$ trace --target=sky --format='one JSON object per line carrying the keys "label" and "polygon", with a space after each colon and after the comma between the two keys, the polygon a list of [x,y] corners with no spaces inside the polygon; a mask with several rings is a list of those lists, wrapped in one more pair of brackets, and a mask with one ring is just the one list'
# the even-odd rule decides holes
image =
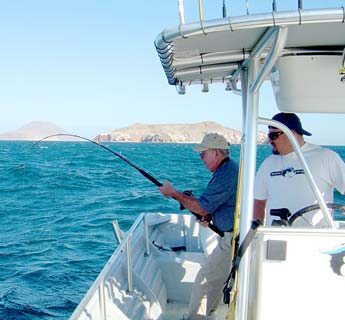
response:
{"label": "sky", "polygon": [[[136,123],[156,124],[163,123],[194,123],[202,121],[215,121],[230,128],[241,129],[241,97],[224,90],[224,85],[218,84],[210,86],[210,93],[202,93],[199,86],[187,87],[187,95],[178,95],[174,86],[169,86],[154,46],[154,40],[164,28],[179,24],[177,0],[122,1],[108,0],[0,0],[0,133],[15,130],[32,121],[46,121],[51,122],[71,133],[82,135],[88,138]],[[345,145],[345,115],[330,115],[326,121],[321,117],[302,114],[301,118],[305,129],[314,133],[307,141],[320,144]],[[261,116],[270,118],[278,112],[271,87],[265,83],[260,94]],[[205,19],[220,18],[222,13],[222,0],[203,0]],[[186,22],[198,21],[198,0],[184,0],[185,6]],[[246,15],[246,1],[226,0],[228,15]],[[271,10],[271,0],[248,0],[250,13],[267,12]],[[279,0],[277,10],[297,9],[297,0]],[[322,1],[306,0],[302,2],[305,8],[322,6]],[[345,3],[337,0],[324,0],[328,7],[341,7]],[[266,131],[266,127],[259,127],[261,131]]]}

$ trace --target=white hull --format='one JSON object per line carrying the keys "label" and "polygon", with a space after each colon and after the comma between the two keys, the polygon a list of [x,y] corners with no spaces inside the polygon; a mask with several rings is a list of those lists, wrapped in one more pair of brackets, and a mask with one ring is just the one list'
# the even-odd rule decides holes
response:
{"label": "white hull", "polygon": [[300,319],[326,319],[339,320],[344,319],[345,315],[343,307],[343,296],[345,288],[345,263],[340,269],[341,274],[337,274],[337,266],[331,263],[332,255],[325,253],[337,248],[344,246],[345,238],[345,231],[332,232],[325,230],[311,230],[287,229],[283,232],[274,228],[259,228],[256,238],[252,245],[252,251],[250,282],[251,283],[248,301],[248,319],[257,320],[277,319],[281,320]]}
{"label": "white hull", "polygon": [[[199,269],[205,258],[203,247],[207,241],[208,248],[212,247],[216,237],[202,227],[203,237],[199,238],[199,226],[190,215],[171,214],[167,215],[155,214],[147,214],[149,241],[149,254],[147,255],[146,239],[144,223],[138,223],[138,227],[130,232],[124,240],[131,239],[130,246],[132,268],[130,267],[133,289],[129,293],[127,249],[125,245],[119,246],[83,300],[73,314],[70,319],[120,319],[177,319],[188,311],[188,305],[194,280]],[[159,249],[153,242],[158,245],[163,244],[171,248],[178,247],[183,247],[187,249],[174,252]],[[220,318],[224,319],[227,309],[224,304],[219,310]],[[142,215],[137,219],[142,219]]]}
{"label": "white hull", "polygon": [[[93,319],[177,319],[187,311],[193,283],[197,273],[205,259],[204,248],[213,246],[216,236],[203,227],[201,238],[199,226],[190,215],[168,214],[147,214],[149,241],[149,254],[147,255],[145,228],[143,223],[139,223],[137,228],[125,239],[131,239],[130,248],[132,269],[128,264],[126,245],[119,246],[98,278],[70,319],[86,320]],[[286,229],[282,233],[282,228],[260,228],[252,243],[251,269],[248,308],[248,320],[301,319],[325,320],[325,318],[335,320],[344,318],[342,301],[345,290],[345,265],[339,268],[340,274],[337,274],[331,265],[331,256],[328,252],[345,245],[345,231],[338,230],[331,232],[326,230]],[[187,249],[174,252],[158,249],[153,242],[169,247],[184,247]],[[226,319],[227,305],[222,304],[217,312],[219,319]],[[133,288],[129,292],[128,270],[132,271]]]}

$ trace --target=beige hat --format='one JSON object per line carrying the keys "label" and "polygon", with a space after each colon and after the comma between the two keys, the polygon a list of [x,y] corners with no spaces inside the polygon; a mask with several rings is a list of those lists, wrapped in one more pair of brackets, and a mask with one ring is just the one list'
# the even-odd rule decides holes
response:
{"label": "beige hat", "polygon": [[200,144],[193,148],[194,151],[199,152],[205,151],[211,149],[221,149],[225,150],[229,149],[229,145],[230,145],[225,138],[225,137],[216,133],[210,133],[205,135],[201,143],[202,144]]}

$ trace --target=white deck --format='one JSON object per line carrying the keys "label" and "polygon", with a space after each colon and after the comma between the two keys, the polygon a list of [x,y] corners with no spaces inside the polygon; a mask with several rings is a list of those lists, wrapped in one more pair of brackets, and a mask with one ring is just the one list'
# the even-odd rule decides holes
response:
{"label": "white deck", "polygon": [[[167,304],[167,308],[166,312],[164,316],[164,319],[169,320],[176,320],[180,319],[183,314],[187,313],[188,309],[188,304],[176,303],[177,302],[172,302]],[[221,304],[218,308],[216,314],[217,319],[226,319],[226,317],[228,310],[228,306],[223,304]]]}
{"label": "white deck", "polygon": [[[202,247],[207,235],[199,239],[199,226],[191,215],[185,215],[173,214],[169,215],[155,214],[147,215],[149,242],[149,252],[147,256],[145,229],[142,219],[136,228],[132,228],[123,243],[118,248],[70,319],[100,319],[104,318],[109,319],[177,319],[187,312],[193,283],[197,273],[206,258]],[[152,242],[171,247],[185,246],[186,250],[176,252],[159,250]],[[130,262],[128,262],[125,243],[130,237]],[[220,309],[220,319],[223,319],[226,312],[227,306],[223,305]],[[132,285],[127,281],[132,278]],[[128,270],[132,272],[128,276]]]}

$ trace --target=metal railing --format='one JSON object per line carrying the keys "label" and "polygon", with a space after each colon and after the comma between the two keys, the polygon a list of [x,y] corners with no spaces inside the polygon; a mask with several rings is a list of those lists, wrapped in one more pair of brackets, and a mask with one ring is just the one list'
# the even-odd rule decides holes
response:
{"label": "metal railing", "polygon": [[143,224],[146,250],[145,251],[145,256],[149,256],[150,254],[149,231],[147,219],[146,215],[142,212],[137,218],[111,257],[108,261],[99,275],[81,302],[70,317],[70,320],[74,319],[78,319],[79,317],[86,308],[91,298],[96,294],[98,289],[98,297],[100,310],[100,319],[106,319],[105,289],[106,287],[105,280],[113,265],[120,252],[124,252],[126,249],[127,261],[126,259],[127,268],[128,292],[133,292],[133,270],[132,261],[131,242],[133,235],[137,228]]}
{"label": "metal railing", "polygon": [[119,243],[119,247],[117,249],[115,253],[119,251],[124,251],[122,250],[126,249],[127,257],[127,265],[128,287],[128,292],[132,292],[133,290],[133,283],[132,279],[133,279],[132,275],[133,271],[132,260],[131,246],[131,242],[133,234],[138,227],[143,223],[144,225],[145,246],[146,248],[145,252],[145,256],[149,256],[150,252],[149,243],[149,234],[147,219],[145,214],[141,213],[127,233],[123,240]]}
{"label": "metal railing", "polygon": [[[146,250],[145,255],[148,256],[149,254],[149,245],[148,226],[146,216],[144,213],[141,213],[127,233],[124,239],[121,241],[121,237],[118,236],[117,231],[121,229],[116,230],[114,225],[118,226],[117,220],[113,225],[118,239],[122,242],[119,242],[119,246],[112,257],[116,257],[119,251],[123,252],[126,247],[127,263],[127,275],[128,287],[127,291],[130,293],[133,292],[133,270],[132,261],[131,244],[132,236],[137,228],[142,224],[142,221],[144,221],[144,228],[145,236]],[[105,320],[106,318],[105,290],[105,279],[109,271],[110,270],[104,271],[108,265],[111,266],[111,261],[109,261],[103,270],[101,274],[105,273],[101,280],[99,290],[99,302],[100,308],[101,320]]]}
{"label": "metal railing", "polygon": [[[178,4],[178,9],[180,24],[184,24],[185,22],[185,15],[184,0],[177,0]],[[203,7],[202,0],[198,0],[198,2],[199,20],[201,24],[202,26],[204,20],[203,13]],[[228,1],[230,5],[230,1],[224,0],[222,0],[222,6],[221,10],[222,14],[222,18],[224,18],[229,17],[227,13],[227,3]],[[302,0],[297,0],[297,7],[295,8],[291,8],[291,10],[297,9],[299,11],[303,10],[303,4]],[[249,9],[250,5],[250,1],[249,0],[245,0],[245,11],[246,15],[250,15]],[[277,12],[277,8],[278,8],[276,0],[272,0],[272,12]]]}

